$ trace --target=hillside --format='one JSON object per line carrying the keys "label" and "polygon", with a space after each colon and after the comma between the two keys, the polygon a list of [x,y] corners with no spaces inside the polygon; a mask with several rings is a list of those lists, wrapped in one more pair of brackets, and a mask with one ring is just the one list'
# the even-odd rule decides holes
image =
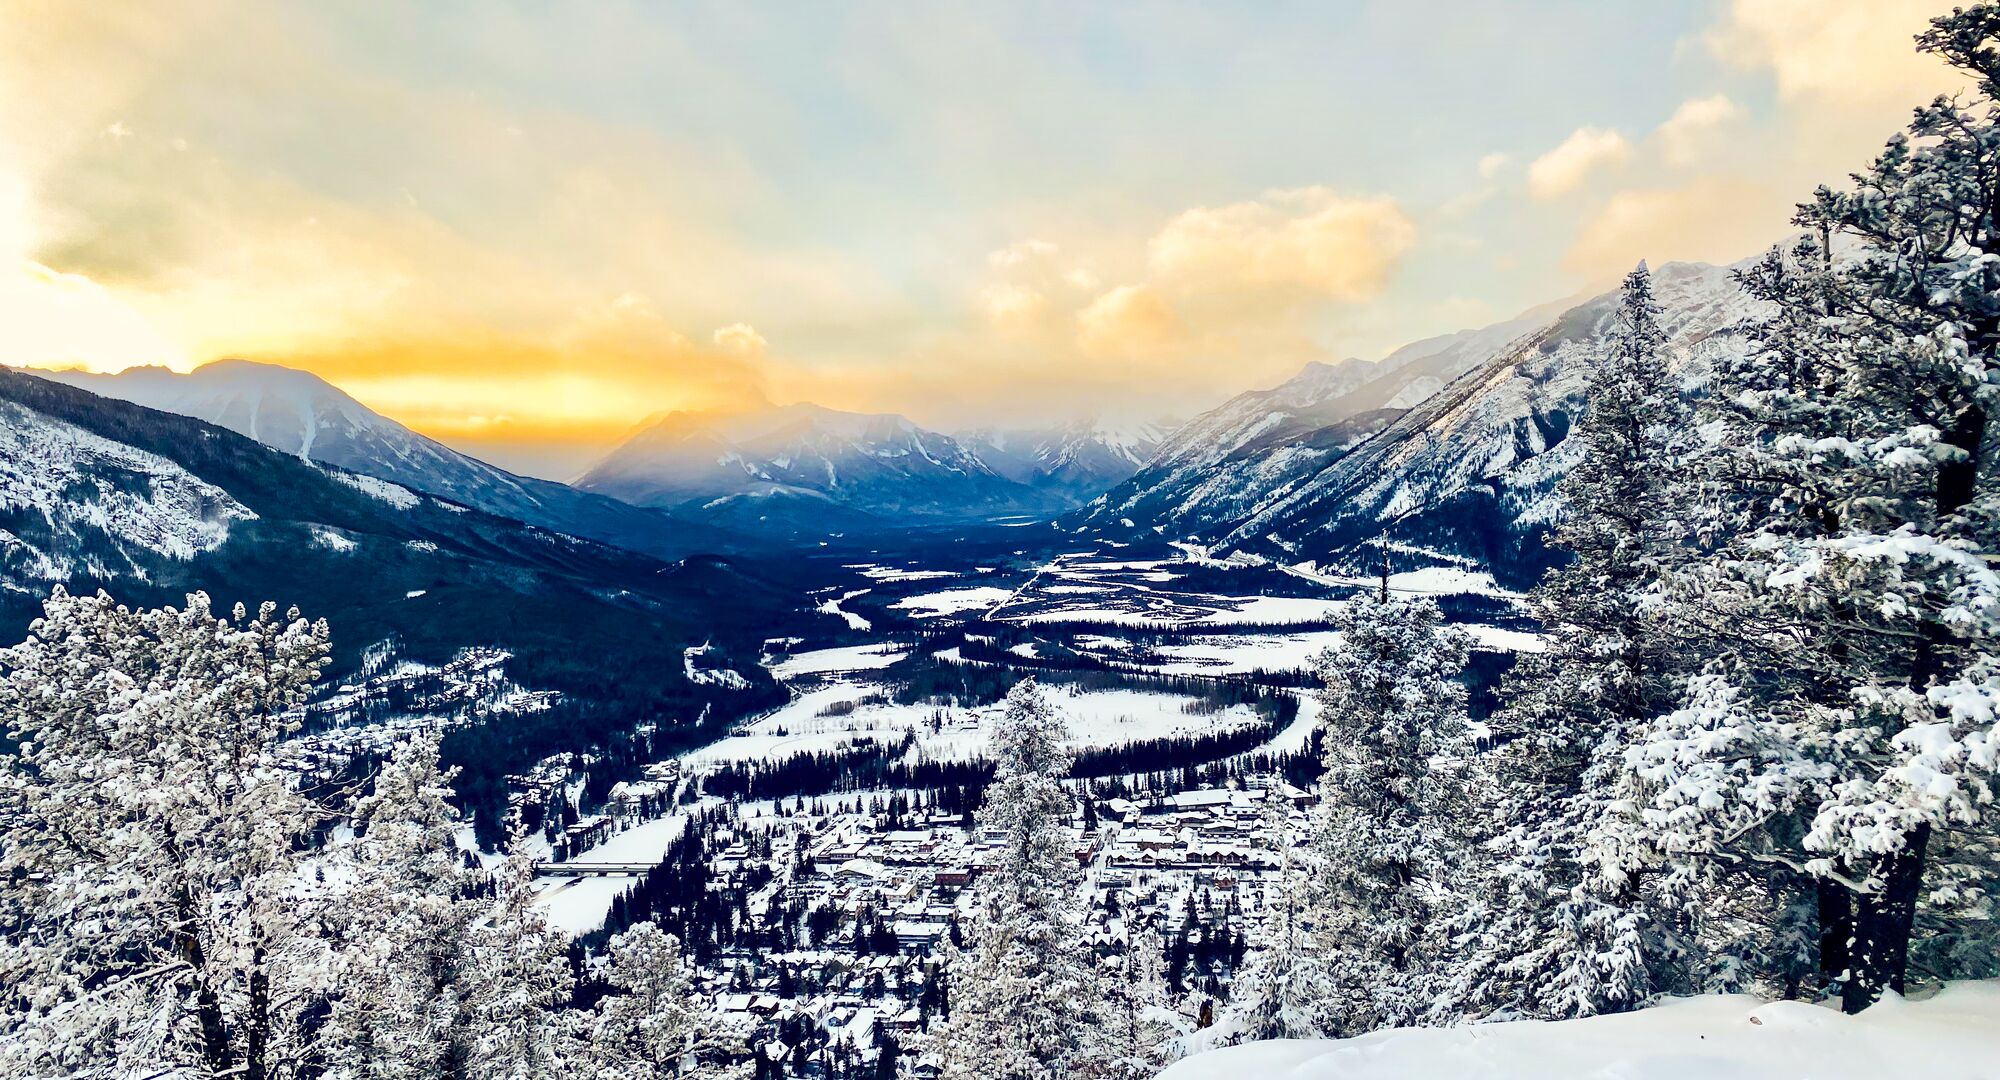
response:
{"label": "hillside", "polygon": [[549,481],[515,474],[454,450],[370,409],[314,374],[277,365],[240,360],[219,360],[185,374],[158,367],[137,367],[113,374],[34,370],[31,374],[114,398],[216,424],[300,459],[337,466],[506,517],[672,560],[700,551],[736,550],[751,545],[750,539]]}
{"label": "hillside", "polygon": [[[1286,563],[1352,564],[1358,548],[1387,529],[1392,538],[1451,562],[1469,560],[1490,567],[1508,583],[1528,584],[1545,563],[1539,537],[1557,510],[1548,496],[1569,460],[1559,451],[1572,417],[1581,406],[1585,374],[1612,325],[1618,294],[1609,292],[1574,305],[1539,308],[1517,320],[1407,349],[1425,354],[1312,409],[1329,423],[1301,430],[1297,421],[1271,424],[1276,433],[1203,454],[1182,450],[1182,464],[1163,454],[1126,484],[1063,523],[1079,532],[1111,537],[1143,531],[1195,542],[1217,556],[1239,551]],[[1718,350],[1737,348],[1731,329],[1754,312],[1725,266],[1669,262],[1654,273],[1673,362],[1686,379],[1696,383]],[[1419,396],[1429,381],[1450,375],[1440,390]],[[1215,424],[1215,413],[1188,426]]]}
{"label": "hillside", "polygon": [[[547,753],[578,749],[645,722],[669,732],[688,727],[707,709],[715,723],[773,697],[778,691],[754,664],[758,643],[789,604],[785,591],[726,560],[704,557],[673,564],[461,507],[381,480],[312,464],[210,424],[110,399],[13,371],[0,371],[0,639],[16,640],[50,589],[105,590],[132,606],[177,603],[187,591],[206,590],[221,606],[274,600],[330,622],[337,679],[353,676],[385,654],[428,666],[447,665],[469,648],[506,652],[506,677],[526,689],[556,694],[555,704],[492,721],[466,782],[485,782]],[[748,683],[740,689],[686,678],[683,649],[712,641],[719,655],[747,656]]]}

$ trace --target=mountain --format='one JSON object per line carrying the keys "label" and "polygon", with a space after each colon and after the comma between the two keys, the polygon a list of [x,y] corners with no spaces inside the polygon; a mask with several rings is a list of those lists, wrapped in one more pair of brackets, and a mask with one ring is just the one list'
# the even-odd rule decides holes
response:
{"label": "mountain", "polygon": [[1100,415],[1057,425],[1022,428],[987,428],[964,433],[957,437],[1000,475],[1010,480],[1059,497],[1073,505],[1085,501],[1128,479],[1156,454],[1173,424],[1158,422],[1120,422]]}
{"label": "mountain", "polygon": [[[468,771],[461,793],[476,788],[498,799],[499,777],[549,754],[584,749],[649,722],[668,740],[701,718],[714,725],[783,697],[755,662],[762,641],[796,604],[793,593],[728,560],[704,556],[671,563],[473,510],[375,477],[313,464],[205,422],[124,402],[0,368],[0,641],[16,641],[52,587],[109,591],[123,604],[176,604],[191,590],[207,591],[220,609],[272,599],[330,621],[335,649],[333,678],[348,678],[379,667],[383,656],[436,671],[479,649],[505,656],[505,677],[534,695],[510,710],[461,710],[457,762]],[[747,677],[730,685],[687,678],[686,648],[703,644]],[[453,714],[439,701],[424,701],[420,715]]]}
{"label": "mountain", "polygon": [[[1471,559],[1525,581],[1543,565],[1540,537],[1558,510],[1550,493],[1569,460],[1560,449],[1574,413],[1583,405],[1585,373],[1614,325],[1619,298],[1615,290],[1588,299],[1544,306],[1506,323],[1410,345],[1380,362],[1390,370],[1301,410],[1268,409],[1262,430],[1252,412],[1266,400],[1246,394],[1178,431],[1158,458],[1131,480],[1062,522],[1068,528],[1104,534],[1144,531],[1195,541],[1217,554],[1239,551],[1291,563],[1352,561],[1357,546],[1387,529],[1408,549],[1433,552],[1445,561]],[[1655,270],[1654,283],[1676,364],[1692,380],[1723,350],[1741,347],[1729,330],[1755,312],[1726,267],[1671,262]],[[1182,446],[1184,434],[1201,425],[1202,432],[1256,432]],[[1430,379],[1443,387],[1425,395]]]}
{"label": "mountain", "polygon": [[1061,501],[1000,474],[977,453],[954,438],[924,429],[897,415],[849,413],[802,403],[736,412],[674,412],[644,428],[587,471],[575,484],[583,490],[736,527],[811,533],[891,527],[911,520],[963,518],[1054,509]]}
{"label": "mountain", "polygon": [[1238,520],[1267,495],[1314,473],[1376,433],[1410,407],[1499,348],[1553,319],[1561,309],[1552,305],[1490,327],[1420,340],[1375,361],[1314,362],[1277,387],[1243,393],[1172,432],[1146,466],[1071,517],[1071,526],[1111,531],[1147,526],[1178,535]]}
{"label": "mountain", "polygon": [[136,367],[114,374],[35,370],[32,374],[110,397],[202,420],[235,431],[300,459],[338,466],[504,517],[670,559],[701,551],[727,550],[745,545],[744,538],[726,536],[712,528],[552,482],[513,474],[452,449],[371,410],[314,374],[277,365],[234,359],[212,362],[186,374],[159,367]]}

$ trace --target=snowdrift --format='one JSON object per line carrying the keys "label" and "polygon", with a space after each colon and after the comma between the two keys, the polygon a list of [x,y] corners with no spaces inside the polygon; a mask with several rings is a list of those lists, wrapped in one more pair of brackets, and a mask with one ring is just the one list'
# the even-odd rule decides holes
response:
{"label": "snowdrift", "polygon": [[1855,1017],[1810,1004],[1733,996],[1680,999],[1640,1012],[1560,1022],[1523,1021],[1442,1029],[1396,1029],[1345,1040],[1260,1042],[1198,1054],[1167,1069],[1158,1080],[1600,1080],[1883,1080],[1894,1077],[2000,1078],[2000,981],[1955,984],[1923,1001],[1890,998]]}

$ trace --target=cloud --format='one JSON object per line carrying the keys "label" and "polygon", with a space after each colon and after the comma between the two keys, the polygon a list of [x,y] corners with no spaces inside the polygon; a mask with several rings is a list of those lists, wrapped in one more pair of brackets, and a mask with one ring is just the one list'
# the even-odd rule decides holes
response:
{"label": "cloud", "polygon": [[1718,143],[1720,130],[1741,115],[1739,107],[1723,93],[1707,97],[1687,100],[1681,104],[1675,112],[1657,131],[1663,156],[1670,165],[1686,167],[1698,161]]}
{"label": "cloud", "polygon": [[1145,285],[1127,285],[1115,287],[1096,298],[1077,315],[1077,346],[1085,355],[1093,357],[1137,357],[1159,353],[1174,343],[1184,331],[1181,321],[1172,308],[1160,295]]}
{"label": "cloud", "polygon": [[29,260],[20,260],[0,270],[0,364],[49,367],[81,367],[98,371],[116,371],[135,364],[162,365],[184,370],[192,366],[186,351],[159,331],[145,315],[84,275],[57,272]]}
{"label": "cloud", "polygon": [[1628,270],[1638,261],[1694,260],[1725,263],[1741,259],[1783,236],[1788,229],[1789,199],[1770,185],[1748,179],[1713,176],[1696,178],[1681,186],[1625,190],[1613,195],[1582,230],[1563,261],[1567,267],[1596,278]]}
{"label": "cloud", "polygon": [[1491,179],[1498,175],[1511,161],[1511,156],[1504,152],[1492,152],[1481,157],[1478,161],[1476,167],[1479,176],[1483,179]]}
{"label": "cloud", "polygon": [[1632,157],[1632,148],[1624,136],[1615,130],[1584,127],[1576,130],[1557,147],[1537,158],[1528,168],[1529,190],[1536,198],[1545,200],[1559,197],[1580,187],[1593,172],[1622,165]]}
{"label": "cloud", "polygon": [[1193,208],[1173,218],[1149,243],[1149,264],[1156,276],[1186,290],[1288,287],[1341,301],[1366,300],[1379,294],[1416,235],[1416,226],[1392,198],[1346,196],[1322,186],[1268,192],[1261,199],[1212,208]]}
{"label": "cloud", "polygon": [[766,352],[767,341],[756,329],[745,323],[739,322],[715,329],[712,336],[714,344],[726,352],[740,357],[753,358],[762,356]]}
{"label": "cloud", "polygon": [[988,254],[988,261],[991,265],[1002,268],[1018,266],[1040,258],[1050,257],[1058,253],[1059,248],[1055,243],[1033,238],[1027,238]]}
{"label": "cloud", "polygon": [[1770,69],[1782,98],[1853,104],[1887,102],[1903,108],[1948,89],[1953,78],[1936,58],[1915,53],[1912,40],[1944,6],[1934,0],[1731,0],[1721,24],[1705,35],[1710,50],[1724,62],[1746,70]]}
{"label": "cloud", "polygon": [[989,321],[1000,326],[1018,326],[1036,322],[1047,308],[1047,297],[1037,289],[1010,282],[1001,282],[982,289],[979,298],[981,308]]}

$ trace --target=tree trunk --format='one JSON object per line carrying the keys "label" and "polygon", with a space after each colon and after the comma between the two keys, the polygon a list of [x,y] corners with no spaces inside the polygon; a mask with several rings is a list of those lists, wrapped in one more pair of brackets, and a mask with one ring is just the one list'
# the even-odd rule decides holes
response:
{"label": "tree trunk", "polygon": [[192,969],[195,985],[195,1009],[201,1034],[203,1063],[211,1074],[219,1075],[230,1071],[232,1064],[227,1029],[219,998],[210,980],[204,951],[199,937],[193,928],[195,905],[188,890],[184,886],[176,891],[175,907],[180,926],[173,932],[180,958]]}
{"label": "tree trunk", "polygon": [[1906,836],[1902,849],[1881,859],[1877,877],[1881,887],[1874,893],[1857,895],[1854,900],[1854,934],[1850,944],[1850,958],[1842,995],[1842,1012],[1856,1013],[1872,1004],[1888,989],[1901,994],[1905,989],[1909,950],[1930,827],[1923,824]]}
{"label": "tree trunk", "polygon": [[1854,934],[1852,897],[1849,891],[1839,883],[1826,878],[1815,878],[1814,882],[1816,894],[1819,931],[1819,969],[1828,986],[1839,984],[1849,967],[1849,943]]}
{"label": "tree trunk", "polygon": [[246,1080],[267,1080],[269,1069],[271,1019],[270,1012],[269,976],[265,966],[265,950],[260,944],[254,947],[249,982],[249,997],[246,1026],[245,1071]]}

